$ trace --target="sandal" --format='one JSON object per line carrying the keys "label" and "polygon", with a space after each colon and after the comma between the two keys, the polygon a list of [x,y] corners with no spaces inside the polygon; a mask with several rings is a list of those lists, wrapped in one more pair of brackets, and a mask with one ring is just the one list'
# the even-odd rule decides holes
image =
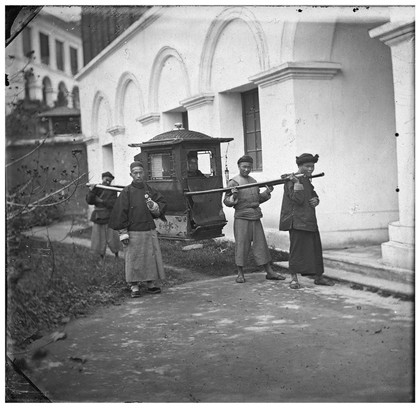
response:
{"label": "sandal", "polygon": [[301,287],[301,286],[298,281],[294,280],[293,279],[290,283],[289,287],[292,289],[300,289]]}
{"label": "sandal", "polygon": [[245,279],[243,276],[238,276],[236,279],[236,283],[245,283],[246,280]]}
{"label": "sandal", "polygon": [[286,278],[286,277],[280,274],[275,273],[273,274],[267,274],[266,277],[267,280],[285,280]]}

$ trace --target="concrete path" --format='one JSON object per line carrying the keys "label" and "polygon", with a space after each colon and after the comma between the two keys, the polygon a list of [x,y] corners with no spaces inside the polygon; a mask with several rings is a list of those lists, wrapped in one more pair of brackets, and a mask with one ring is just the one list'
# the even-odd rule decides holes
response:
{"label": "concrete path", "polygon": [[355,291],[346,286],[316,287],[310,279],[301,279],[305,287],[298,291],[289,289],[286,282],[266,281],[263,273],[248,275],[246,284],[236,284],[231,277],[195,282],[165,290],[161,295],[149,295],[136,299],[129,299],[121,305],[100,310],[95,315],[71,322],[65,327],[66,338],[52,343],[49,336],[32,344],[28,356],[40,347],[48,351],[47,357],[32,366],[26,374],[52,402],[407,402],[413,400],[413,303],[389,297],[385,298],[366,291]]}
{"label": "concrete path", "polygon": [[[25,373],[38,388],[53,402],[408,402],[414,399],[414,361],[413,302],[352,289],[347,285],[338,283],[332,287],[316,287],[311,279],[301,278],[302,290],[291,290],[286,281],[267,281],[263,273],[248,274],[246,284],[236,284],[233,277],[194,282],[163,290],[161,295],[149,295],[136,299],[128,299],[121,305],[98,310],[94,315],[70,322],[64,329],[66,338],[54,341],[50,335],[33,343],[26,354],[31,367]],[[52,228],[33,230],[30,234],[59,241],[89,246],[89,240],[68,237],[69,225],[61,224]],[[29,360],[36,350],[46,350],[45,359]],[[86,226],[72,225],[73,230]]]}
{"label": "concrete path", "polygon": [[42,226],[34,227],[24,233],[25,236],[38,238],[46,240],[50,240],[54,242],[73,243],[77,245],[90,246],[90,241],[89,239],[74,237],[70,236],[70,234],[89,227],[91,226],[91,223],[81,222],[69,220],[46,226]]}

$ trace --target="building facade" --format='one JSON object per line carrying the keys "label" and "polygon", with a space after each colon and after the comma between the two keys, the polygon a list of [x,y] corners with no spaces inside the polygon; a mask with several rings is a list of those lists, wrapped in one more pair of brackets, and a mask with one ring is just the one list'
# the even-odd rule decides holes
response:
{"label": "building facade", "polygon": [[[63,190],[56,198],[63,200],[62,208],[66,215],[87,215],[88,206],[85,200],[86,190],[84,186],[88,178],[86,151],[86,145],[81,135],[80,120],[79,87],[74,77],[83,66],[82,43],[79,24],[67,22],[41,10],[22,32],[15,37],[6,48],[6,74],[9,82],[5,89],[6,105],[6,188],[9,194],[21,188],[27,196],[24,200],[34,201],[68,185],[72,186],[67,190]],[[82,174],[86,174],[77,185],[71,183]],[[18,16],[16,24],[22,19]],[[25,189],[25,185],[31,186]]]}
{"label": "building facade", "polygon": [[[236,159],[245,153],[254,156],[254,177],[259,181],[277,179],[282,174],[296,170],[295,157],[305,151],[320,155],[315,172],[325,172],[325,177],[312,181],[322,201],[317,211],[324,248],[343,248],[362,245],[383,244],[384,259],[396,266],[409,269],[414,268],[414,186],[413,71],[414,7],[327,7],[203,6],[157,7],[151,8],[85,66],[78,76],[82,114],[82,128],[87,145],[90,174],[98,179],[104,169],[115,173],[117,185],[130,182],[128,165],[139,150],[127,145],[146,141],[158,134],[173,128],[175,122],[188,123],[188,128],[215,137],[233,137],[223,155],[232,177],[237,171]],[[288,249],[288,235],[278,230],[282,193],[282,187],[276,187],[268,203],[263,205],[263,222],[269,244],[282,249]],[[233,237],[233,210],[225,208],[228,223],[224,230],[227,237]]]}
{"label": "building facade", "polygon": [[6,114],[10,112],[18,101],[25,99],[30,100],[37,100],[52,108],[57,105],[79,108],[79,89],[74,77],[83,65],[82,43],[80,29],[76,24],[64,21],[42,10],[28,25],[9,45],[6,49],[5,68],[9,83],[6,89]]}

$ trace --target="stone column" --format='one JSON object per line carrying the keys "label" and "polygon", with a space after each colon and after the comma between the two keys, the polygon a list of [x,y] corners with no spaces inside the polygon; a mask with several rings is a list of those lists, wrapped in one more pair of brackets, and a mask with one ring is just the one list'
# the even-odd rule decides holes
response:
{"label": "stone column", "polygon": [[109,133],[112,137],[112,143],[113,163],[121,163],[124,165],[114,166],[114,174],[115,178],[114,183],[120,185],[127,185],[132,181],[129,175],[129,170],[128,166],[133,160],[134,155],[141,149],[131,149],[127,150],[127,141],[125,140],[126,134],[126,128],[121,125],[117,125],[107,129],[107,133]]}
{"label": "stone column", "polygon": [[50,55],[50,60],[49,67],[53,70],[58,71],[56,57],[56,48],[55,37],[54,37],[50,34],[48,34],[49,47]]}
{"label": "stone column", "polygon": [[[259,97],[261,126],[263,137],[263,168],[276,169],[276,177],[270,177],[267,172],[267,179],[274,179],[282,174],[295,171],[296,167],[296,156],[307,151],[315,153],[326,151],[332,147],[326,146],[322,147],[322,140],[324,135],[331,132],[331,125],[328,119],[333,113],[331,102],[330,82],[341,69],[341,64],[328,61],[311,61],[299,62],[289,61],[251,77],[248,79],[259,86]],[[271,245],[281,248],[289,248],[289,237],[287,232],[278,232],[278,215],[272,221],[275,228],[265,228],[267,239]],[[272,201],[281,203],[283,188],[275,188]],[[327,233],[323,231],[323,246],[327,248],[332,239],[324,239]],[[311,145],[317,146],[317,150],[311,151]],[[265,218],[267,223],[269,215],[265,214]],[[326,168],[321,166],[322,171]]]}
{"label": "stone column", "polygon": [[39,82],[39,80],[36,80],[34,79],[29,81],[29,86],[28,84],[29,92],[29,99],[32,100],[37,100],[42,101],[43,97],[42,92],[42,86]]}
{"label": "stone column", "polygon": [[414,236],[415,192],[414,153],[415,149],[414,142],[414,46],[415,30],[414,21],[393,20],[391,12],[391,22],[371,30],[369,33],[372,38],[378,38],[391,48],[394,84],[396,127],[395,134],[397,154],[398,182],[397,190],[399,202],[399,220],[389,224],[389,242],[382,243],[382,256],[384,262],[393,266],[410,270],[414,270]]}
{"label": "stone column", "polygon": [[190,129],[200,129],[200,131],[211,136],[214,132],[214,106],[213,108],[214,94],[212,93],[203,93],[184,100],[180,101],[180,104],[186,108],[188,112],[188,120]]}
{"label": "stone column", "polygon": [[157,112],[149,112],[135,119],[139,122],[144,126],[141,133],[141,137],[139,138],[139,142],[144,142],[155,136],[161,132],[160,125],[160,121],[161,115]]}
{"label": "stone column", "polygon": [[74,108],[74,104],[73,93],[69,91],[68,90],[67,97],[67,106],[73,108]]}
{"label": "stone column", "polygon": [[48,87],[45,89],[46,97],[46,102],[49,107],[54,107],[54,101],[56,98],[56,94],[57,94],[52,87]]}
{"label": "stone column", "polygon": [[36,26],[31,25],[31,35],[32,49],[34,52],[32,56],[32,62],[36,63],[37,65],[41,64],[41,53],[40,48],[39,31],[36,27]]}

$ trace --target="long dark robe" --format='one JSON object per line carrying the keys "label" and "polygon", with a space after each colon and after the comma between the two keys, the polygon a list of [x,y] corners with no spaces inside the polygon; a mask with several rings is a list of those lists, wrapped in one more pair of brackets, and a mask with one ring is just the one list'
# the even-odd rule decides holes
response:
{"label": "long dark robe", "polygon": [[149,210],[146,204],[146,200],[145,195],[147,194],[159,205],[160,213],[160,218],[164,217],[167,205],[162,195],[154,189],[145,183],[134,183],[134,182],[124,188],[116,201],[109,220],[109,225],[112,229],[119,230],[127,229],[129,231],[148,231],[156,228],[154,221],[154,217]]}
{"label": "long dark robe", "polygon": [[125,267],[125,275],[127,283],[135,283],[143,281],[152,281],[165,278],[165,275],[160,247],[155,226],[154,217],[149,210],[146,204],[146,194],[159,205],[162,218],[167,206],[162,195],[145,183],[134,183],[125,187],[118,198],[110,217],[109,226],[114,229],[127,233],[129,237],[129,241],[128,245],[124,247]]}
{"label": "long dark robe", "polygon": [[308,231],[292,229],[289,232],[290,240],[289,263],[289,269],[291,273],[301,274],[302,276],[309,275],[315,275],[319,276],[323,274],[324,270],[321,241],[319,231]]}
{"label": "long dark robe", "polygon": [[293,182],[289,181],[284,185],[284,191],[280,221],[280,230],[288,230],[290,239],[289,262],[289,266],[290,272],[304,275],[322,275],[324,271],[321,240],[318,228],[315,208],[310,205],[309,200],[314,197],[318,197],[309,178],[304,177],[299,180],[304,189],[295,190]]}

